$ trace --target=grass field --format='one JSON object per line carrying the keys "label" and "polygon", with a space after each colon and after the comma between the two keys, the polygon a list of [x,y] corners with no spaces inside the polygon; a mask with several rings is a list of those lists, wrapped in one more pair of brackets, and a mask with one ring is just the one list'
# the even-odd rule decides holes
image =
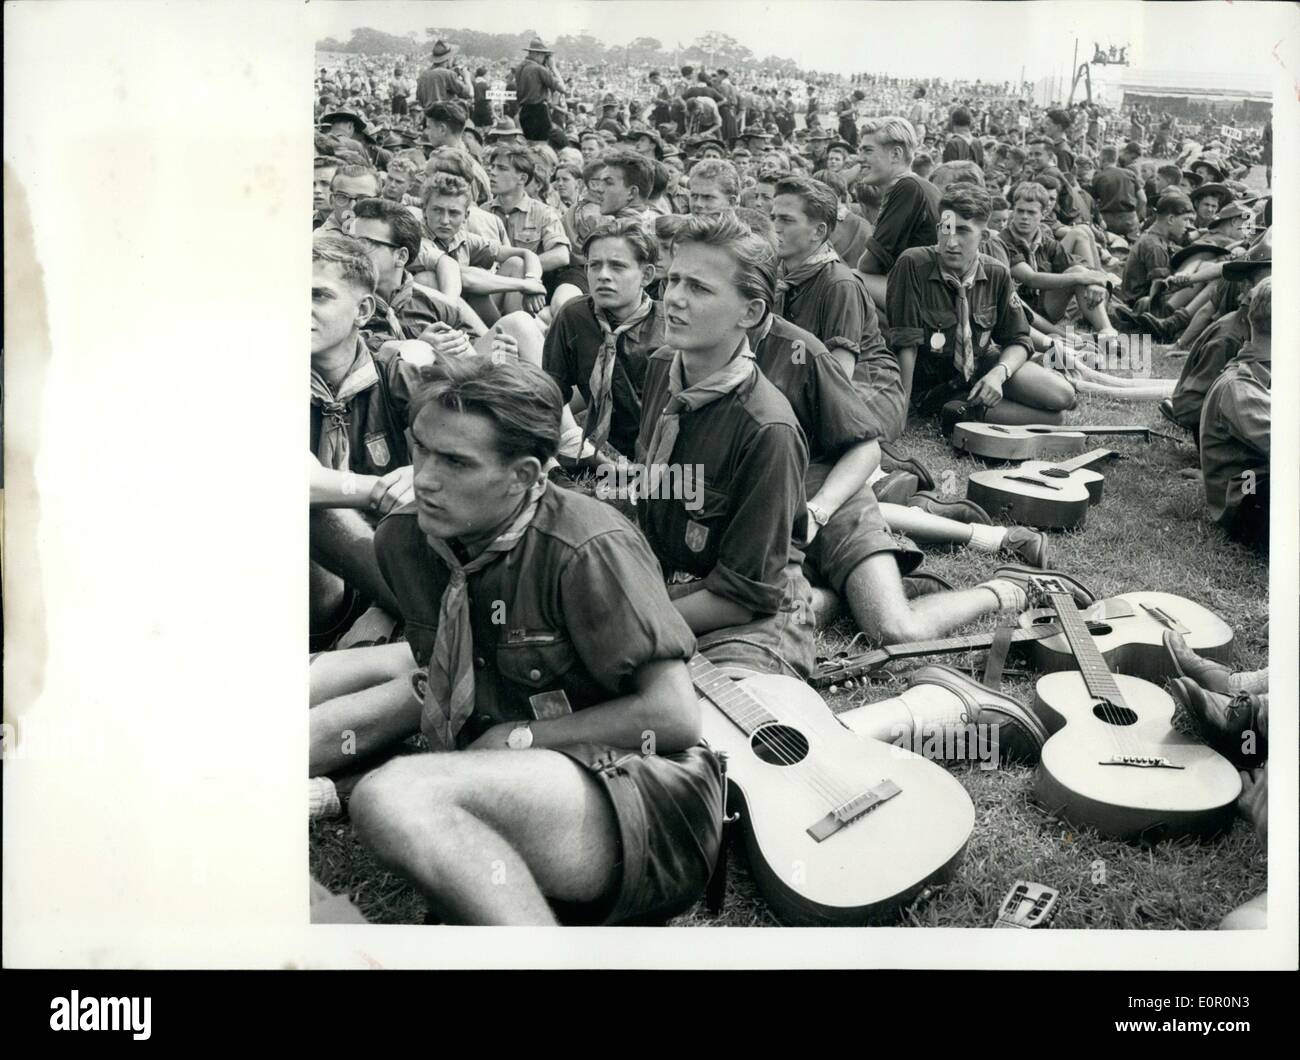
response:
{"label": "grass field", "polygon": [[[1242,820],[1226,835],[1210,842],[1166,841],[1151,845],[1115,842],[1072,828],[1046,814],[1031,801],[1032,767],[1006,767],[990,771],[958,766],[954,771],[976,805],[976,826],[960,868],[949,882],[931,889],[898,914],[899,925],[969,927],[991,925],[1003,896],[1017,879],[1030,879],[1061,891],[1057,927],[1205,929],[1266,887],[1265,846]],[[1251,669],[1267,665],[1268,571],[1266,558],[1232,543],[1205,517],[1199,480],[1179,475],[1196,460],[1191,444],[1157,438],[1149,442],[1105,439],[1123,458],[1108,467],[1104,501],[1090,512],[1085,530],[1053,535],[1051,565],[1080,577],[1102,597],[1135,590],[1159,590],[1185,596],[1218,613],[1235,631],[1236,668]],[[421,923],[424,903],[402,880],[380,869],[360,846],[345,819],[311,824],[311,872],[333,892],[347,892],[370,920],[385,923]],[[715,917],[701,903],[671,923],[675,925],[749,926],[777,924],[751,880],[743,849],[733,848],[725,904]],[[981,465],[952,451],[932,425],[913,422],[902,442],[937,475],[951,470],[962,493],[967,475]],[[1150,404],[1125,404],[1092,397],[1070,415],[1071,422],[1146,424],[1163,433],[1175,433]],[[961,587],[982,581],[1002,559],[982,552],[931,552],[925,566]],[[885,698],[903,688],[907,670],[920,662],[899,665],[872,684],[825,697],[835,711]],[[855,630],[843,622],[818,634],[820,654],[842,649]],[[1152,375],[1175,376],[1181,363],[1157,349]],[[1033,700],[1030,680],[1012,678],[1006,691],[1025,702]]]}

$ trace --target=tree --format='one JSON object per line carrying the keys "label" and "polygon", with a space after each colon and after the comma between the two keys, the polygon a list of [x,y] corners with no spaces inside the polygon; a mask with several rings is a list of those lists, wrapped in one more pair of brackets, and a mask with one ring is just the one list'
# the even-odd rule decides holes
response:
{"label": "tree", "polygon": [[733,37],[716,31],[703,34],[695,43],[691,51],[702,53],[710,64],[725,62],[733,64],[742,64],[751,62],[753,58],[752,52]]}
{"label": "tree", "polygon": [[629,61],[636,64],[651,64],[663,61],[665,57],[663,53],[661,42],[653,37],[640,37],[627,44],[626,49]]}

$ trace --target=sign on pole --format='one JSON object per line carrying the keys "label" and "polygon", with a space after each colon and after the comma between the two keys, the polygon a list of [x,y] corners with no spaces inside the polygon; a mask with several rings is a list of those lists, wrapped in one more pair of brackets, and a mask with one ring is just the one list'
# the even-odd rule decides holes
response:
{"label": "sign on pole", "polygon": [[1230,140],[1239,141],[1244,139],[1244,135],[1242,131],[1230,126],[1225,125],[1221,127],[1221,133],[1223,137]]}

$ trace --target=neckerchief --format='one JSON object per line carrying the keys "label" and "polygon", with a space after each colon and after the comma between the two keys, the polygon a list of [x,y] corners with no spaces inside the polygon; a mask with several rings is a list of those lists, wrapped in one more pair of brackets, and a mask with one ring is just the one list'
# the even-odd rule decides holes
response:
{"label": "neckerchief", "polygon": [[613,409],[612,384],[619,339],[648,318],[654,309],[654,302],[642,292],[641,302],[628,318],[616,326],[612,326],[605,311],[593,303],[593,313],[603,335],[603,343],[594,363],[589,382],[591,400],[583,436],[584,441],[589,439],[598,450],[608,438]]}
{"label": "neckerchief", "polygon": [[311,402],[322,409],[322,427],[316,455],[323,467],[345,471],[349,469],[350,443],[347,430],[349,407],[352,398],[378,384],[378,374],[374,361],[364,343],[358,335],[356,356],[337,392],[333,391],[323,377],[313,368],[311,372]]}
{"label": "neckerchief", "polygon": [[799,266],[787,271],[783,262],[778,274],[773,311],[779,315],[784,315],[787,295],[792,288],[797,288],[810,279],[828,263],[841,260],[831,243],[827,241]]}
{"label": "neckerchief", "polygon": [[979,260],[976,258],[976,265],[960,280],[945,273],[941,269],[940,275],[944,283],[955,294],[955,309],[957,324],[953,363],[964,380],[969,382],[973,377],[975,366],[969,303],[969,293],[973,285]]}
{"label": "neckerchief", "polygon": [[641,498],[652,496],[663,468],[670,460],[679,430],[679,420],[681,413],[700,409],[722,398],[750,380],[758,369],[747,338],[743,338],[732,359],[707,378],[690,387],[684,385],[681,350],[675,351],[669,372],[669,399],[655,424],[647,450],[645,474],[639,492]]}
{"label": "neckerchief", "polygon": [[438,625],[428,668],[428,694],[424,698],[420,728],[429,740],[437,740],[445,750],[454,750],[457,735],[474,708],[473,635],[467,585],[468,577],[499,560],[519,543],[535,516],[548,481],[544,476],[532,487],[521,509],[507,528],[470,562],[462,565],[447,542],[430,536],[428,543],[449,569],[450,579],[440,601]]}

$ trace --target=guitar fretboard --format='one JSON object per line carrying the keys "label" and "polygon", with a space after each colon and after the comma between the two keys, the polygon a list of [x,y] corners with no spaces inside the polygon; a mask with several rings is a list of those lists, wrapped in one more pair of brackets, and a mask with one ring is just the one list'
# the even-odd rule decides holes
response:
{"label": "guitar fretboard", "polygon": [[760,702],[743,689],[741,685],[729,678],[705,657],[698,654],[691,659],[689,666],[693,682],[698,691],[711,701],[747,735],[751,735],[762,726],[775,723],[777,719],[766,710]]}
{"label": "guitar fretboard", "polygon": [[1116,454],[1114,450],[1106,449],[1095,449],[1084,453],[1074,458],[1054,465],[1067,473],[1086,468],[1093,463],[1097,463]]}
{"label": "guitar fretboard", "polygon": [[1122,695],[1116,682],[1094,641],[1070,594],[1053,592],[1049,595],[1088,691],[1095,698],[1119,706],[1124,706]]}

